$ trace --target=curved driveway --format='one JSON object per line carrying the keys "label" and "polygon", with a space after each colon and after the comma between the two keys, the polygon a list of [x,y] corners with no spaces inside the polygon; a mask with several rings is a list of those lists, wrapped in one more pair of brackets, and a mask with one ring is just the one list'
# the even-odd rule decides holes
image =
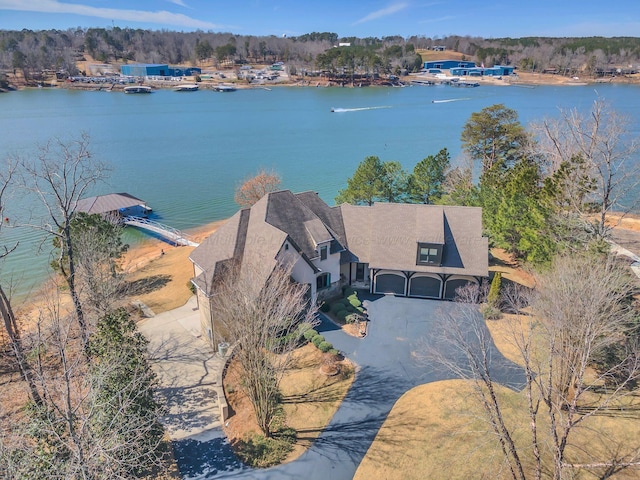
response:
{"label": "curved driveway", "polygon": [[[311,448],[296,461],[266,470],[255,470],[244,466],[230,472],[231,465],[208,472],[204,470],[187,472],[190,478],[313,479],[352,479],[357,468],[391,409],[400,396],[415,386],[435,381],[453,378],[449,372],[440,370],[415,360],[415,353],[423,349],[425,339],[434,338],[435,319],[445,313],[453,314],[460,307],[457,303],[385,296],[369,298],[366,303],[370,320],[368,335],[363,340],[346,335],[337,327],[325,319],[318,329],[337,348],[357,365],[357,373],[353,385],[326,429],[313,444]],[[496,380],[513,388],[520,388],[524,378],[520,369],[506,359],[494,347],[491,353],[493,374]]]}

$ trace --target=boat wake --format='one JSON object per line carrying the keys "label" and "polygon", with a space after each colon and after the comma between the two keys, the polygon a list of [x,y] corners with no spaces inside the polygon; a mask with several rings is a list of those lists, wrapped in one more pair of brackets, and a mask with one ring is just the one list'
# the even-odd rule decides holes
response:
{"label": "boat wake", "polygon": [[470,98],[455,98],[457,99],[452,99],[436,100],[432,100],[432,103],[447,103],[451,102],[460,101],[470,100]]}
{"label": "boat wake", "polygon": [[379,109],[392,108],[389,106],[375,106],[373,107],[349,108],[331,108],[330,112],[341,113],[371,110]]}

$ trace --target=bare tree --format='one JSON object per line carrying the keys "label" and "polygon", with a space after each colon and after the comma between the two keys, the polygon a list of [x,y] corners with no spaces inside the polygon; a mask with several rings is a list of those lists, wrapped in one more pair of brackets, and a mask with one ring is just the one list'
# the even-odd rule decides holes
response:
{"label": "bare tree", "polygon": [[[536,290],[528,291],[514,287],[505,291],[503,303],[518,316],[506,321],[511,342],[517,349],[520,364],[524,370],[524,390],[527,400],[530,436],[529,441],[516,444],[513,440],[514,425],[508,424],[503,413],[504,408],[500,396],[495,394],[496,375],[491,363],[491,339],[475,305],[466,302],[452,314],[442,318],[442,337],[434,341],[445,344],[445,349],[427,348],[427,358],[447,368],[456,375],[472,381],[493,432],[498,439],[512,478],[522,479],[529,475],[539,480],[548,471],[555,480],[565,479],[567,469],[578,468],[609,473],[639,465],[640,443],[618,444],[610,450],[609,458],[589,458],[577,448],[568,453],[578,435],[578,429],[589,419],[606,411],[611,413],[639,376],[640,360],[637,345],[627,348],[624,354],[605,365],[595,365],[596,356],[609,346],[631,336],[637,313],[631,301],[633,289],[629,276],[613,259],[582,256],[556,258],[549,271],[536,276]],[[524,468],[521,459],[531,455],[534,467]],[[597,423],[588,426],[592,436],[599,433]],[[462,299],[468,299],[473,294],[462,290]]]}
{"label": "bare tree", "polygon": [[58,139],[50,141],[41,147],[34,160],[24,159],[21,163],[23,180],[22,185],[26,190],[36,195],[47,213],[46,218],[41,224],[31,226],[43,230],[49,235],[57,239],[60,245],[58,264],[69,290],[84,345],[87,345],[89,333],[79,292],[76,283],[76,259],[72,240],[71,223],[77,208],[78,201],[98,182],[106,179],[107,169],[103,163],[93,157],[88,148],[90,139],[86,133],[82,133],[79,139],[67,142]]}
{"label": "bare tree", "polygon": [[235,202],[243,208],[252,206],[266,194],[280,189],[281,181],[280,177],[274,172],[261,169],[256,175],[245,180],[236,188],[234,198]]}
{"label": "bare tree", "polygon": [[234,355],[243,370],[243,387],[254,409],[259,427],[268,438],[271,434],[272,422],[279,406],[280,393],[279,388],[281,379],[289,366],[290,354],[301,338],[298,327],[301,322],[313,323],[316,310],[307,299],[307,287],[291,281],[289,269],[276,266],[269,276],[265,276],[258,266],[244,265],[231,267],[218,277],[213,289],[212,310],[215,320],[213,327],[218,335],[235,343]]}
{"label": "bare tree", "polygon": [[[42,401],[33,379],[31,369],[26,357],[18,323],[9,297],[0,283],[0,314],[19,370],[28,387],[31,400],[39,405]],[[12,182],[17,166],[14,162],[8,161],[2,171],[0,171],[0,231],[2,227],[4,207],[3,198]],[[17,244],[12,246],[2,245],[0,248],[0,260],[7,256],[17,248]]]}
{"label": "bare tree", "polygon": [[[576,186],[575,182],[564,182],[567,189],[562,198],[566,200],[573,210],[583,218],[585,225],[597,239],[607,239],[611,227],[607,223],[607,215],[614,209],[624,214],[629,212],[638,202],[627,194],[640,183],[640,166],[634,157],[640,146],[635,138],[629,136],[629,120],[619,113],[612,110],[609,104],[599,97],[593,104],[591,111],[587,114],[582,114],[575,110],[562,110],[559,120],[547,120],[535,127],[539,140],[538,151],[544,155],[549,175],[570,165],[574,175],[592,180],[587,191],[583,191],[581,195],[574,195]],[[594,207],[597,212],[596,222],[588,221],[589,215],[593,213]],[[584,182],[577,187],[585,187]]]}
{"label": "bare tree", "polygon": [[163,430],[158,421],[162,411],[154,399],[155,377],[146,359],[147,342],[136,330],[135,324],[122,309],[102,317],[88,347],[93,361],[87,362],[85,351],[79,341],[78,326],[73,316],[66,313],[57,294],[51,294],[42,302],[37,325],[36,350],[38,381],[43,392],[43,403],[28,410],[21,436],[31,441],[26,445],[29,450],[18,469],[29,467],[25,478],[129,479],[155,468],[158,474],[162,469],[159,451]]}

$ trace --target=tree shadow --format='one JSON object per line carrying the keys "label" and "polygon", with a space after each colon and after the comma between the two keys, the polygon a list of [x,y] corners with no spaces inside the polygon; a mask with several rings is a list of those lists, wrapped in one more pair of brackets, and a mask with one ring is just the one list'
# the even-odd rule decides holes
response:
{"label": "tree shadow", "polygon": [[247,468],[236,456],[233,452],[229,443],[224,436],[202,441],[195,439],[185,439],[172,442],[176,461],[182,478],[212,478],[215,476],[225,476],[233,472],[238,472]]}
{"label": "tree shadow", "polygon": [[144,295],[160,289],[167,285],[172,280],[172,275],[162,274],[160,275],[154,275],[126,283],[124,289],[129,295]]}

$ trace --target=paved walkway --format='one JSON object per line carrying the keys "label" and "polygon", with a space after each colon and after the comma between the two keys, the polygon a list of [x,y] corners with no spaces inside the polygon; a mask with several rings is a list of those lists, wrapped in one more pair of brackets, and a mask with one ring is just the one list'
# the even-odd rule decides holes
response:
{"label": "paved walkway", "polygon": [[207,472],[207,477],[224,471],[233,470],[241,466],[229,447],[221,428],[216,378],[223,367],[223,359],[213,353],[206,343],[200,338],[200,324],[195,295],[182,307],[148,318],[139,324],[139,329],[149,341],[149,350],[153,368],[158,376],[160,386],[159,393],[167,406],[167,413],[161,420],[171,438],[181,473],[186,477],[197,478],[202,472]]}

